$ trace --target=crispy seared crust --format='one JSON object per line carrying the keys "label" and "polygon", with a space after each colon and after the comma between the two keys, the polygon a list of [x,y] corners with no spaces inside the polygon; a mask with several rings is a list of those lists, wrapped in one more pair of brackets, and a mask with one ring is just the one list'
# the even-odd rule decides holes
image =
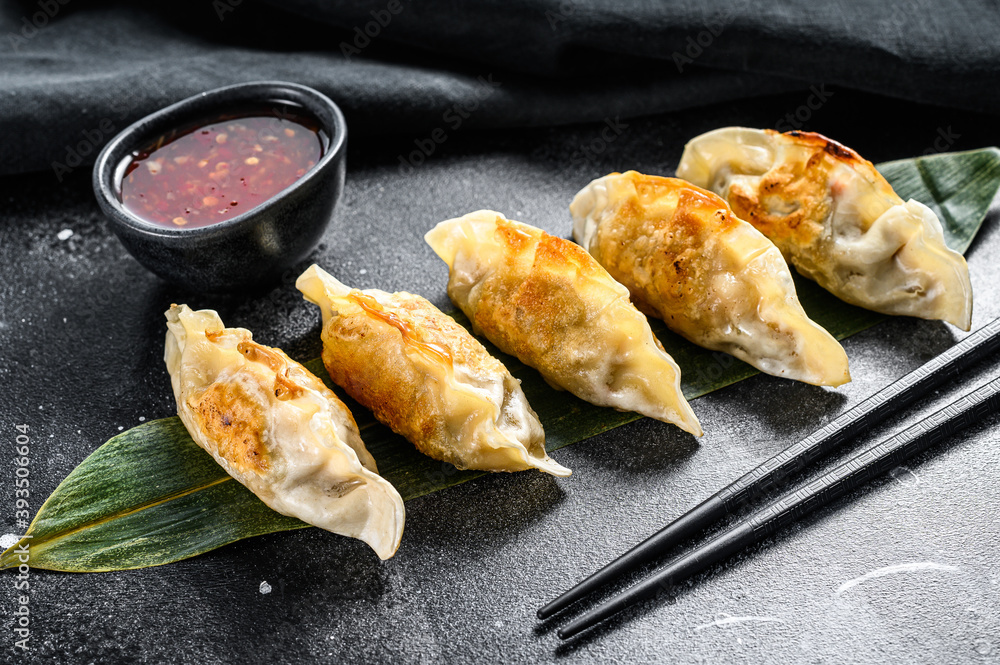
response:
{"label": "crispy seared crust", "polygon": [[[324,344],[322,359],[333,381],[344,388],[353,398],[370,409],[377,419],[408,439],[424,454],[463,467],[452,448],[447,445],[448,437],[437,390],[428,383],[427,375],[408,359],[407,350],[434,355],[453,366],[456,362],[464,364],[477,373],[506,373],[506,368],[494,358],[461,326],[422,297],[404,292],[392,294],[395,306],[391,313],[379,314],[374,307],[362,307],[367,299],[378,304],[374,299],[354,291],[347,300],[353,300],[357,307],[341,307],[324,327],[322,334]],[[389,314],[397,321],[389,321]]]}
{"label": "crispy seared crust", "polygon": [[[188,397],[199,428],[216,447],[217,453],[238,470],[263,475],[269,470],[271,462],[266,443],[267,420],[263,411],[266,406],[261,398],[252,394],[255,390],[268,391],[280,400],[294,399],[308,389],[318,391],[326,398],[343,407],[343,402],[316,377],[281,351],[244,339],[236,347],[250,362],[260,362],[274,371],[274,381],[269,384],[245,385],[251,378],[262,379],[259,375],[242,374],[242,382],[219,382],[211,384],[201,394]],[[232,334],[233,330],[208,331],[205,336],[214,342],[223,334]],[[344,406],[344,416],[356,427],[352,417]]]}
{"label": "crispy seared crust", "polygon": [[[558,368],[561,356],[559,347],[568,344],[577,345],[581,340],[570,339],[587,331],[580,324],[588,318],[587,304],[573,286],[575,275],[594,275],[596,263],[578,245],[540,232],[534,236],[501,218],[497,222],[497,238],[511,255],[516,255],[537,242],[533,262],[524,262],[496,272],[480,286],[480,299],[473,318],[474,327],[505,352],[521,359],[544,373]],[[529,336],[521,331],[532,331]]]}
{"label": "crispy seared crust", "polygon": [[[780,247],[790,244],[810,245],[822,235],[823,227],[821,221],[829,214],[828,181],[829,159],[824,160],[825,153],[818,151],[805,163],[784,164],[768,172],[761,180],[760,186],[756,189],[735,182],[730,191],[730,203],[734,212],[741,218],[751,223]],[[791,196],[799,203],[798,208],[787,214],[775,214],[769,211],[783,209],[781,202]]]}
{"label": "crispy seared crust", "polygon": [[217,454],[239,471],[264,475],[270,467],[270,458],[264,442],[265,419],[259,402],[249,395],[240,383],[213,383],[203,392],[192,406],[198,425],[208,439],[215,445]]}
{"label": "crispy seared crust", "polygon": [[255,343],[249,330],[225,327],[215,310],[193,311],[183,304],[166,311],[168,329],[164,355],[180,417],[194,441],[230,474],[274,510],[331,531],[365,541],[384,559],[392,556],[399,544],[405,517],[403,501],[392,485],[377,475],[376,463],[362,442],[357,425],[346,406],[318,378],[279,350]]}
{"label": "crispy seared crust", "polygon": [[915,201],[904,202],[874,166],[852,150],[820,134],[731,127],[709,132],[689,142],[679,165],[677,175],[725,195],[736,214],[747,221],[774,242],[791,265],[842,300],[883,313],[945,320],[967,330],[971,322],[972,296],[967,266],[962,256],[946,247],[939,219],[931,209]]}
{"label": "crispy seared crust", "polygon": [[[715,257],[727,255],[719,241],[740,223],[719,196],[679,179],[644,175],[631,171],[622,175],[633,182],[638,196],[621,206],[613,224],[603,224],[598,231],[598,242],[590,249],[612,276],[627,287],[637,308],[644,313],[663,319],[674,329],[697,342],[708,323],[705,316],[718,307],[737,305],[718,301],[711,283],[718,271]],[[741,266],[727,265],[723,269],[738,270]],[[747,301],[746,307],[754,307],[754,303]]]}
{"label": "crispy seared crust", "polygon": [[[818,133],[796,131],[780,134],[773,130],[763,130],[768,134],[793,143],[802,148],[797,160],[780,163],[763,175],[757,188],[738,181],[732,184],[729,193],[729,203],[737,216],[751,223],[776,244],[786,256],[801,253],[801,248],[810,246],[821,240],[824,230],[824,222],[831,212],[831,171],[839,164],[844,164],[876,186],[880,194],[887,197],[885,208],[903,202],[873,165],[851,149]],[[794,201],[795,209],[789,209]],[[838,192],[832,191],[835,199]]]}
{"label": "crispy seared crust", "polygon": [[632,171],[595,180],[577,196],[570,208],[575,219],[574,234],[617,281],[627,287],[636,306],[643,312],[663,319],[669,328],[702,347],[728,352],[766,372],[819,385],[841,385],[849,380],[846,355],[836,340],[807,317],[796,297],[790,272],[778,249],[763,234],[734,215],[722,198],[681,179],[643,175]]}
{"label": "crispy seared crust", "polygon": [[614,280],[581,246],[486,209],[438,224],[424,239],[450,267],[448,295],[469,317],[477,331],[506,352],[539,371],[548,384],[566,390],[593,404],[637,412],[674,424],[695,435],[703,434],[698,421],[683,397],[679,382],[679,369],[654,336],[645,317],[630,303],[628,290]]}
{"label": "crispy seared crust", "polygon": [[[315,376],[280,350],[268,347],[245,338],[235,347],[251,362],[261,362],[274,372],[274,381],[267,384],[246,385],[251,379],[262,380],[263,376],[243,373],[241,382],[220,382],[211,384],[200,395],[192,395],[189,400],[197,425],[216,448],[216,452],[237,470],[264,475],[270,469],[271,459],[266,442],[267,419],[264,414],[265,402],[250,392],[269,391],[279,400],[296,399],[306,390],[314,390],[340,406],[344,416],[356,428],[353,416],[337,395]],[[205,336],[213,342],[225,334],[233,334],[233,330],[206,331]]]}
{"label": "crispy seared crust", "polygon": [[[870,161],[865,159],[852,149],[819,133],[813,132],[792,131],[782,134],[800,145],[813,147],[827,155],[832,159],[842,162],[861,172],[872,181],[880,181],[884,183],[886,188],[891,192],[891,187]],[[769,129],[764,129],[765,133],[777,136],[779,132]]]}
{"label": "crispy seared crust", "polygon": [[544,449],[544,430],[523,394],[518,381],[466,330],[426,300],[413,294],[351,289],[314,264],[295,283],[306,299],[320,306],[323,316],[324,362],[332,379],[393,430],[407,438],[423,453],[461,468],[495,471],[519,471],[533,468],[562,477],[572,473],[549,458]]}

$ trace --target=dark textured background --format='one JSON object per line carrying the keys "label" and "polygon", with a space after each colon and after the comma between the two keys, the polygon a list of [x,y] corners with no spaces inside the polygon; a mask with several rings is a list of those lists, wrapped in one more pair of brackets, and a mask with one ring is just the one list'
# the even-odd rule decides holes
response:
{"label": "dark textured background", "polygon": [[[575,474],[561,481],[538,473],[488,476],[408,503],[406,528],[398,555],[383,563],[362,543],[315,529],[259,537],[177,564],[140,571],[79,575],[32,571],[33,652],[24,662],[116,663],[319,662],[760,662],[1000,662],[999,419],[995,416],[768,541],[699,577],[675,597],[628,612],[581,640],[561,646],[549,624],[538,626],[533,613],[545,601],[734,478],[955,342],[963,334],[946,324],[898,318],[845,341],[855,381],[836,391],[760,376],[692,402],[707,434],[698,442],[665,424],[644,419],[559,451],[555,457]],[[227,325],[248,327],[262,343],[280,346],[299,360],[319,355],[318,314],[292,287],[293,275],[271,291],[226,299],[179,292],[140,268],[110,233],[89,191],[89,169],[81,168],[59,185],[52,173],[0,178],[0,452],[12,459],[16,423],[31,426],[33,507],[90,452],[122,428],[173,414],[169,382],[162,364],[163,311],[171,301],[219,309]],[[420,168],[401,173],[397,155],[412,150],[413,136],[353,139],[345,195],[323,244],[312,257],[350,285],[417,291],[446,308],[446,268],[421,241],[424,231],[440,220],[487,206],[565,237],[570,229],[567,204],[580,186],[616,168],[670,174],[688,137],[728,123],[768,127],[806,102],[806,94],[791,94],[627,121],[628,128],[591,158],[581,150],[601,136],[601,123],[550,129],[449,132],[449,140]],[[995,117],[921,106],[838,90],[807,122],[879,162],[930,150],[939,132],[960,135],[952,150],[1000,144]],[[991,218],[968,253],[976,299],[974,327],[1000,315],[1000,230]],[[995,360],[977,367],[962,386],[949,386],[882,430],[884,434],[1000,373]],[[0,573],[0,661],[13,662],[11,573]],[[13,465],[0,458],[0,530],[13,531]],[[840,584],[886,566],[923,562],[945,566],[869,579],[837,595]]]}
{"label": "dark textured background", "polygon": [[119,129],[168,103],[223,85],[262,79],[290,79],[320,89],[341,105],[354,132],[423,134],[442,124],[442,115],[457,103],[477,109],[461,122],[465,128],[532,127],[601,120],[608,115],[640,116],[828,84],[925,103],[1000,114],[1000,13],[995,0],[861,0],[752,2],[739,0],[397,0],[313,0],[0,0],[0,173],[26,172],[75,159],[74,148],[107,122]]}

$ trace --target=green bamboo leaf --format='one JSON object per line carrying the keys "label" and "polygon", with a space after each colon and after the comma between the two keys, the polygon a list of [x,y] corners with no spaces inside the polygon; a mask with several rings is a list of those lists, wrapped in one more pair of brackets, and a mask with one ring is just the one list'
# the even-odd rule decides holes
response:
{"label": "green bamboo leaf", "polygon": [[[275,513],[230,476],[194,443],[177,417],[148,422],[112,438],[88,457],[61,483],[39,510],[22,542],[30,543],[30,567],[75,572],[94,572],[149,567],[188,558],[244,538],[308,526],[304,522]],[[879,167],[903,199],[913,198],[931,206],[942,220],[948,245],[963,252],[969,247],[1000,187],[1000,150],[991,148],[969,152],[937,155],[887,163]],[[382,474],[409,500],[478,477],[482,472],[465,472],[417,453],[413,446],[374,420],[373,416],[334,387],[355,415],[363,437]],[[592,406],[564,392],[553,391],[534,371],[486,344],[522,382],[522,387],[545,427],[550,452],[637,419],[638,415]],[[682,369],[684,393],[689,400],[756,374],[756,370],[730,356],[696,347],[665,329],[661,321],[651,320],[654,331]],[[840,339],[870,327],[887,317],[845,304],[810,281],[795,278],[800,299],[809,315]],[[19,565],[15,550],[21,543],[0,554],[0,569]],[[305,365],[331,385],[319,358]],[[469,323],[458,313],[455,318],[466,327]]]}
{"label": "green bamboo leaf", "polygon": [[[191,439],[179,418],[173,417],[146,423],[115,436],[95,451],[62,482],[42,506],[28,530],[31,567],[84,572],[104,571],[152,566],[193,556],[206,550],[205,543],[225,543],[260,534],[305,526],[303,522],[275,513],[231,477]],[[0,558],[0,566],[16,565],[9,549]]]}
{"label": "green bamboo leaf", "polygon": [[[877,166],[903,200],[912,198],[929,206],[941,220],[949,247],[963,253],[969,248],[982,222],[982,217],[990,206],[1000,185],[1000,151],[996,147],[965,152],[941,154],[890,162]],[[969,222],[977,218],[976,224]]]}

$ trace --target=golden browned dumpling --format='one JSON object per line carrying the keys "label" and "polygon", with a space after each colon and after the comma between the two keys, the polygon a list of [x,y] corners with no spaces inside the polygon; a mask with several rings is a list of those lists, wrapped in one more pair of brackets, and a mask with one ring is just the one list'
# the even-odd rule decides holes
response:
{"label": "golden browned dumpling", "polygon": [[323,359],[332,379],[385,424],[412,442],[422,453],[464,469],[517,471],[534,468],[562,477],[571,473],[546,455],[542,426],[525,397],[518,380],[465,329],[420,296],[402,292],[390,294],[382,291],[350,289],[314,264],[301,275],[295,284],[308,300],[320,306],[323,318]]}
{"label": "golden browned dumpling", "polygon": [[720,197],[680,179],[643,175],[632,171],[598,178],[578,193],[570,207],[574,222],[574,237],[617,280],[627,287],[638,309],[663,319],[669,328],[701,346],[730,353],[766,373],[818,385],[840,385],[850,380],[846,352],[832,336],[808,318],[799,303],[789,270],[777,248],[752,226],[736,217]]}
{"label": "golden browned dumpling", "polygon": [[208,452],[228,473],[276,511],[339,534],[361,539],[372,547],[382,560],[391,557],[399,546],[406,512],[401,498],[393,486],[377,474],[376,463],[363,444],[356,423],[348,408],[314,375],[279,350],[255,343],[249,330],[225,327],[215,310],[192,311],[186,305],[174,306],[166,313],[168,330],[164,355],[181,420],[196,443]]}
{"label": "golden browned dumpling", "polygon": [[644,315],[630,303],[628,290],[614,280],[588,253],[570,241],[550,235],[534,227],[507,219],[500,213],[484,210],[438,224],[424,238],[451,269],[448,290],[451,300],[467,314],[477,333],[483,334],[499,348],[538,370],[549,383],[594,404],[633,411],[674,424],[697,436],[703,431],[680,390],[680,370],[654,336]]}
{"label": "golden browned dumpling", "polygon": [[797,270],[846,302],[887,314],[945,320],[967,331],[971,325],[972,293],[967,264],[961,255],[946,247],[940,221],[928,207],[912,199],[904,203],[874,166],[850,149],[819,134],[729,127],[709,132],[688,142],[676,175],[722,195],[740,218],[747,220],[773,241]]}

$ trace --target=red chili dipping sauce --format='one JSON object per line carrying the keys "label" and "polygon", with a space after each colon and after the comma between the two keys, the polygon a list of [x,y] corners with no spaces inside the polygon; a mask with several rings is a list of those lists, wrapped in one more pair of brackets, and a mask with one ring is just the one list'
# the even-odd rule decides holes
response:
{"label": "red chili dipping sauce", "polygon": [[121,203],[129,212],[150,223],[169,228],[198,228],[228,220],[259,205],[291,185],[318,163],[324,152],[324,140],[316,120],[288,108],[240,113],[180,128],[163,136],[146,149],[134,152],[123,172],[120,188]]}

